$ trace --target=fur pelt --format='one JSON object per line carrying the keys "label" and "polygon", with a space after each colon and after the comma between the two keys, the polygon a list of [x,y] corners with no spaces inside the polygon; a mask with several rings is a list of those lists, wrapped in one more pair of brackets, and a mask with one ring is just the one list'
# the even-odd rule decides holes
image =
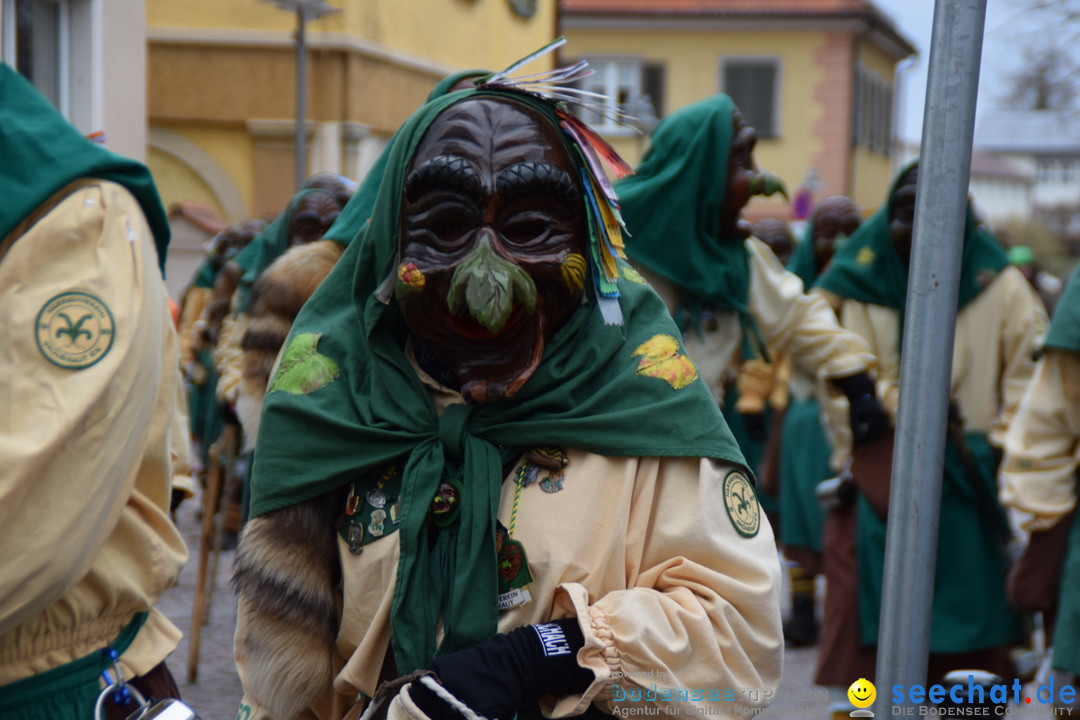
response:
{"label": "fur pelt", "polygon": [[344,251],[344,246],[336,242],[324,240],[291,248],[264,271],[253,287],[249,304],[250,321],[241,340],[243,355],[243,369],[237,404],[237,414],[244,430],[245,449],[252,450],[257,433],[263,398],[278,355],[302,306],[334,266]]}
{"label": "fur pelt", "polygon": [[341,575],[333,524],[334,514],[345,499],[342,493],[334,492],[254,518],[246,524],[239,543],[232,582],[241,616],[236,639],[238,656],[245,657],[246,693],[259,703],[272,718],[293,719],[326,692],[333,679],[332,657],[341,615]]}

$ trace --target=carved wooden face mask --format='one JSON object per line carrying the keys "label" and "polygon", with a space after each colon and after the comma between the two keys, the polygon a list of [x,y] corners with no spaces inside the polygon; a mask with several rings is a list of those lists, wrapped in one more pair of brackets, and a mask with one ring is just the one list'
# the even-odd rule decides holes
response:
{"label": "carved wooden face mask", "polygon": [[472,402],[488,402],[513,395],[536,370],[547,342],[580,303],[586,279],[586,217],[576,169],[558,130],[534,109],[506,98],[474,98],[449,107],[429,126],[408,168],[405,181],[395,293],[409,328],[459,379],[463,395]]}

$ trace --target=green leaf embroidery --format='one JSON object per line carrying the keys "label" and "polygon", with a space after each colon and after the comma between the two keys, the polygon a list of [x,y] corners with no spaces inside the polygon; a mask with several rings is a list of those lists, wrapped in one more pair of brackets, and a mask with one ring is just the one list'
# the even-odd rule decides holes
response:
{"label": "green leaf embroidery", "polygon": [[283,391],[295,395],[308,394],[327,385],[339,376],[339,366],[330,358],[317,352],[316,346],[321,336],[319,333],[302,333],[293,338],[283,355],[278,369],[267,392]]}

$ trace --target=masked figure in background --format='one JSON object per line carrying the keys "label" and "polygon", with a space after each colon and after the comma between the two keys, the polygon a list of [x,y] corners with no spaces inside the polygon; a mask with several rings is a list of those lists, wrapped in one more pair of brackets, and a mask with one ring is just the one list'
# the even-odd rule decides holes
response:
{"label": "masked figure in background", "polygon": [[[382,183],[367,222],[299,315],[265,400],[253,478],[252,519],[242,537],[234,582],[240,598],[235,655],[245,691],[242,712],[253,718],[294,718],[310,707],[320,717],[356,716],[368,701],[368,717],[448,718],[459,712],[493,718],[598,715],[645,703],[689,717],[722,699],[675,692],[687,688],[773,688],[779,679],[781,657],[776,552],[741,455],[659,299],[598,235],[615,208],[594,170],[598,162],[581,125],[538,96],[489,84],[440,96],[423,105],[400,129],[386,158]],[[763,704],[765,694],[736,698],[735,705]]]}
{"label": "masked figure in background", "polygon": [[181,364],[188,382],[190,422],[193,454],[199,462],[192,470],[200,477],[209,463],[209,448],[219,437],[223,428],[223,420],[218,410],[216,399],[217,373],[213,360],[217,330],[228,311],[229,297],[215,298],[214,287],[219,274],[233,258],[265,228],[266,222],[256,219],[250,219],[225,229],[212,239],[203,262],[183,296],[181,320],[179,329]]}
{"label": "masked figure in background", "polygon": [[[820,397],[821,383],[802,370],[791,374],[790,399],[783,423],[779,468],[780,540],[785,557],[791,564],[789,568],[792,597],[792,615],[785,625],[785,639],[794,646],[813,645],[818,640],[818,625],[815,580],[823,571],[823,533],[825,515],[816,493],[818,484],[836,475],[830,464],[832,451],[822,422]],[[804,288],[810,288],[818,275],[827,267],[836,249],[857,230],[862,221],[861,212],[851,199],[843,196],[832,196],[822,200],[813,210],[801,241],[796,247],[787,269],[801,278]],[[826,550],[825,564],[835,560]],[[829,581],[825,592],[833,585]]]}
{"label": "masked figure in background", "polygon": [[[771,350],[789,355],[794,366],[831,382],[833,390],[851,398],[851,426],[860,442],[876,437],[887,428],[887,418],[877,400],[869,373],[875,362],[862,338],[840,327],[828,304],[820,297],[805,295],[799,278],[785,270],[768,247],[751,234],[751,226],[741,215],[750,197],[780,191],[783,184],[771,173],[760,171],[752,159],[757,137],[727,95],[717,94],[667,116],[653,131],[651,144],[635,174],[616,183],[629,235],[626,251],[658,291],[683,330],[686,347],[718,401],[723,402],[725,382],[746,362],[769,362]],[[732,426],[742,421],[729,405],[724,410]]]}
{"label": "masked figure in background", "polygon": [[1026,548],[1010,572],[1009,593],[1018,610],[1043,613],[1048,646],[1052,646],[1051,664],[1058,687],[1074,683],[1080,672],[1080,523],[1076,523],[1077,469],[1080,465],[1080,266],[1074,270],[1057,304],[1035,375],[1007,432],[1000,478],[1001,500],[1011,511],[1019,534],[1028,537]]}
{"label": "masked figure in background", "polygon": [[[1033,359],[1047,324],[1040,300],[1019,272],[1011,266],[998,240],[976,225],[969,210],[964,240],[951,379],[951,390],[930,640],[929,681],[936,682],[954,668],[983,668],[1006,678],[1015,676],[1007,650],[1021,636],[1018,619],[1005,598],[1007,524],[997,498],[995,477],[1003,437],[1033,372]],[[840,249],[815,286],[831,298],[844,326],[865,338],[879,360],[878,392],[893,419],[897,411],[902,337],[918,173],[917,163],[899,173],[883,206]],[[862,473],[853,464],[857,564],[858,600],[843,617],[849,628],[832,649],[821,645],[817,683],[846,686],[851,670],[870,680],[878,634],[889,480],[890,451],[874,473]],[[850,453],[850,439],[838,434],[832,443],[839,454]]]}

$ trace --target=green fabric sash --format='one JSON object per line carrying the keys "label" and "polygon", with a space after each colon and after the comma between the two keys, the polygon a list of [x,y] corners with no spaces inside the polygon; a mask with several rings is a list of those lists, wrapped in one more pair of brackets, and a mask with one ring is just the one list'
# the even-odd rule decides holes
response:
{"label": "green fabric sash", "polygon": [[1053,641],[1053,653],[1052,664],[1054,668],[1080,674],[1080,521],[1074,517],[1068,540],[1068,547],[1063,564],[1061,585]]}
{"label": "green fabric sash", "polygon": [[743,330],[743,357],[768,356],[756,324],[747,307],[749,288],[749,255],[742,238],[719,236],[719,212],[725,201],[734,104],[728,96],[719,93],[681,109],[665,118],[653,131],[650,146],[634,175],[619,180],[615,185],[627,230],[626,251],[632,260],[666,277],[680,288],[686,297],[682,301],[694,324],[703,304],[738,313]]}
{"label": "green fabric sash", "polygon": [[237,307],[238,312],[245,312],[249,303],[251,290],[258,278],[266,268],[289,249],[289,226],[300,200],[313,193],[322,193],[334,197],[330,191],[320,188],[307,188],[299,191],[292,197],[283,211],[241,251],[233,258],[233,262],[245,270],[238,283],[239,300]]}
{"label": "green fabric sash", "polygon": [[[996,497],[993,456],[983,433],[968,433],[966,439],[977,477],[969,478],[958,447],[951,438],[947,439],[941,500],[944,514],[939,528],[930,633],[930,652],[935,653],[958,653],[987,649],[1019,639],[1021,631],[1018,615],[1011,609],[1005,594],[1006,559],[1002,547],[993,534],[992,523],[981,515],[979,499],[971,480],[984,484],[988,497]],[[857,512],[857,542],[860,628],[862,643],[877,644],[883,587],[886,523],[878,517],[864,497],[859,497]],[[1005,522],[1004,513],[997,507],[1001,522]]]}
{"label": "green fabric sash", "polygon": [[[902,169],[894,179],[884,205],[857,230],[835,254],[828,267],[816,281],[817,286],[848,299],[903,310],[906,305],[908,268],[893,246],[889,229],[889,218],[893,195],[901,178],[917,161]],[[998,239],[976,224],[969,204],[967,212],[959,285],[958,308],[962,308],[988,286],[998,272],[1009,264],[1008,258]]]}
{"label": "green fabric sash", "polygon": [[[116,638],[109,646],[71,662],[0,687],[0,715],[6,720],[86,720],[93,717],[94,707],[102,689],[101,680],[102,673],[112,668],[112,662],[105,649],[111,648],[121,655],[129,648],[148,618],[149,612],[139,612],[118,634]],[[108,678],[113,679],[111,671]]]}
{"label": "green fabric sash", "polygon": [[[402,127],[387,156],[386,172],[369,220],[298,315],[281,366],[298,350],[293,373],[311,367],[316,382],[286,391],[280,369],[265,400],[252,481],[252,517],[325,493],[405,456],[401,499],[400,556],[391,615],[394,656],[400,674],[425,666],[435,655],[436,626],[441,618],[446,634],[439,653],[470,646],[491,636],[497,629],[497,582],[495,524],[504,464],[535,444],[560,445],[612,456],[669,456],[709,457],[745,464],[706,385],[698,379],[679,389],[656,375],[638,374],[642,357],[632,354],[644,343],[666,334],[677,349],[677,331],[661,300],[648,286],[619,278],[624,325],[606,325],[595,302],[584,303],[547,344],[540,367],[512,399],[488,404],[452,406],[438,418],[427,388],[416,375],[402,347],[407,331],[395,300],[385,304],[374,294],[395,269],[400,206],[405,170],[428,125],[448,106],[474,96],[511,97],[540,111],[553,125],[559,123],[550,106],[527,95],[472,89],[434,99],[420,108]],[[426,521],[430,502],[442,478],[461,483],[460,515],[453,525],[435,532]],[[668,357],[671,366],[686,367],[681,353]]]}
{"label": "green fabric sash", "polygon": [[98,178],[118,183],[128,189],[140,204],[154,236],[160,268],[164,271],[170,229],[167,217],[149,170],[142,164],[109,151],[87,139],[68,123],[26,79],[7,64],[0,63],[0,157],[4,166],[0,178],[0,241],[21,222],[52,196],[69,184],[81,178]]}
{"label": "green fabric sash", "polygon": [[1069,277],[1064,292],[1057,302],[1044,347],[1074,351],[1080,352],[1080,265],[1076,266]]}

